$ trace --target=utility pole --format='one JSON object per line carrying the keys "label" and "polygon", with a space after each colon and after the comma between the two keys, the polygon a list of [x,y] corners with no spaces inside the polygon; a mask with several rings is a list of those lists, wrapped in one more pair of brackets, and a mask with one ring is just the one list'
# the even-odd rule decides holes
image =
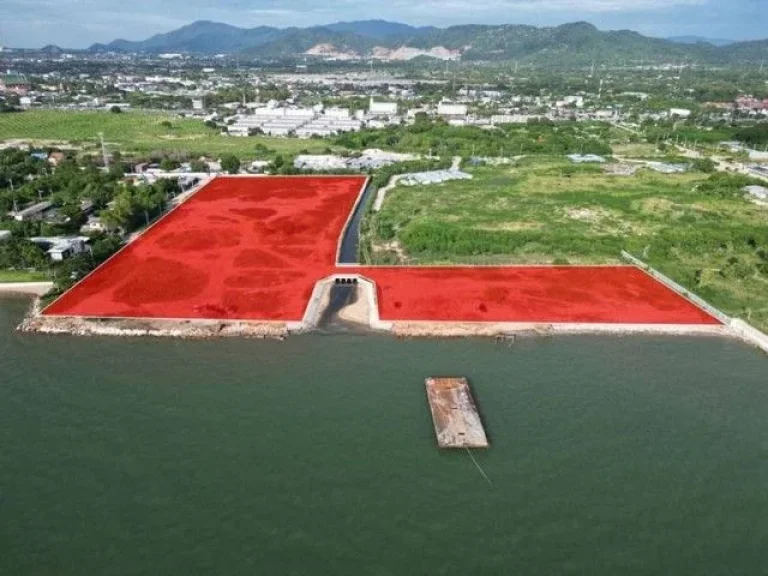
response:
{"label": "utility pole", "polygon": [[18,205],[13,183],[13,180],[9,178],[10,185],[10,189],[12,194],[13,200],[13,208],[14,212],[18,212]]}
{"label": "utility pole", "polygon": [[106,146],[104,141],[104,137],[103,132],[99,132],[99,134],[101,145],[102,156],[105,170],[109,169],[109,161]]}

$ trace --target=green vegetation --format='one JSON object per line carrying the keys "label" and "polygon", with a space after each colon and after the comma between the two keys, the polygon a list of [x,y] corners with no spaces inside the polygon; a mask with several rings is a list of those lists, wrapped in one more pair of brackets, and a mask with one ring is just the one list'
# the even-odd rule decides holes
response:
{"label": "green vegetation", "polygon": [[368,218],[364,228],[369,231],[369,262],[456,263],[617,263],[624,248],[725,311],[741,317],[765,330],[768,326],[768,211],[746,200],[740,188],[752,182],[749,178],[719,173],[710,175],[700,172],[667,176],[643,169],[632,176],[608,176],[599,165],[573,165],[560,158],[526,158],[513,167],[479,167],[471,170],[475,179],[430,186],[398,187],[390,192],[381,212]]}
{"label": "green vegetation", "polygon": [[[151,185],[134,185],[122,182],[123,166],[116,162],[108,172],[95,167],[88,158],[64,158],[53,171],[46,161],[27,151],[8,149],[0,152],[0,228],[11,231],[11,237],[0,243],[0,269],[6,278],[38,279],[52,277],[56,284],[56,294],[61,292],[116,251],[123,244],[119,232],[129,232],[148,224],[165,210],[169,200],[180,191],[176,180],[160,180]],[[52,262],[42,249],[29,240],[35,236],[79,235],[91,212],[98,216],[111,233],[94,235],[91,239],[91,253],[78,255],[59,262]],[[40,220],[18,222],[6,214],[15,207],[24,207],[40,201],[50,202],[50,207]]]}
{"label": "green vegetation", "polygon": [[550,122],[536,122],[523,125],[508,125],[487,129],[472,126],[466,127],[451,126],[442,121],[432,121],[421,115],[413,125],[392,126],[385,129],[369,130],[344,134],[336,138],[335,143],[353,150],[376,148],[407,152],[417,152],[445,156],[495,156],[523,154],[582,153],[611,154],[611,149],[607,143],[612,129],[610,125],[602,123],[584,123],[568,122],[554,125]]}
{"label": "green vegetation", "polygon": [[221,159],[221,165],[223,170],[230,174],[236,174],[239,172],[241,164],[239,159],[233,155],[228,155]]}
{"label": "green vegetation", "polygon": [[764,123],[758,123],[756,125],[739,130],[735,135],[736,139],[750,146],[762,146],[768,144],[768,124]]}
{"label": "green vegetation", "polygon": [[49,110],[33,110],[20,113],[3,115],[0,119],[0,140],[15,139],[33,140],[42,143],[67,141],[85,151],[98,152],[100,131],[111,150],[118,150],[128,153],[142,154],[182,152],[191,156],[211,155],[216,157],[231,153],[242,158],[254,157],[260,146],[266,146],[276,153],[295,154],[304,149],[314,152],[321,152],[328,147],[328,143],[320,140],[305,140],[263,137],[242,138],[222,136],[218,130],[205,125],[202,121],[162,114],[134,111],[127,111],[122,113]]}
{"label": "green vegetation", "polygon": [[47,294],[43,300],[46,305],[70,288],[77,282],[110,257],[121,247],[122,243],[119,237],[108,234],[103,234],[93,238],[91,244],[91,252],[73,256],[51,267],[51,276],[54,283],[54,289]]}
{"label": "green vegetation", "polygon": [[43,250],[30,241],[22,239],[11,238],[5,241],[0,244],[0,269],[4,269],[14,271],[22,270],[27,272],[42,271],[46,269],[48,265],[47,257]]}
{"label": "green vegetation", "polygon": [[164,212],[170,199],[180,192],[178,181],[164,179],[158,181],[151,185],[126,185],[119,189],[108,209],[102,211],[100,215],[104,223],[111,229],[121,229],[125,231],[132,231],[147,225],[155,218]]}
{"label": "green vegetation", "polygon": [[49,281],[48,272],[21,270],[0,270],[0,283],[14,283]]}
{"label": "green vegetation", "polygon": [[[401,162],[379,169],[371,177],[369,185],[377,189],[384,187],[394,175],[448,168],[452,162],[447,160],[432,160]],[[373,230],[371,226],[374,221],[372,210],[375,196],[371,195],[365,208],[366,214],[360,223],[359,233],[358,256],[361,262],[373,262],[372,246],[375,238],[381,235],[380,231]],[[387,235],[392,236],[391,232]]]}

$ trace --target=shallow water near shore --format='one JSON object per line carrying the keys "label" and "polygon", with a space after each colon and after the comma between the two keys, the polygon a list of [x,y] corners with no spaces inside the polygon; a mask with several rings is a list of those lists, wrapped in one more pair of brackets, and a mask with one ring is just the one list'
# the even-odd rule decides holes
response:
{"label": "shallow water near shore", "polygon": [[[157,339],[51,337],[13,331],[29,304],[23,300],[0,301],[0,575],[206,574],[391,575],[458,574],[755,575],[765,571],[768,509],[768,356],[726,338],[646,337],[566,337],[519,339],[511,346],[486,340],[400,340],[380,335],[334,334],[295,336],[285,341],[237,340],[188,341]],[[466,453],[437,451],[423,381],[430,375],[466,376],[470,380],[492,447],[472,453],[491,481],[487,483]]]}

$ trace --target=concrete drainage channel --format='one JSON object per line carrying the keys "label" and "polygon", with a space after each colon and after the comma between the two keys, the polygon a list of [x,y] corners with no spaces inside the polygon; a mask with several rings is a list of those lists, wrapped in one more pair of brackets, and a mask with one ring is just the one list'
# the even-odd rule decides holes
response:
{"label": "concrete drainage channel", "polygon": [[300,322],[288,322],[288,331],[297,333],[315,330],[332,331],[348,331],[362,328],[380,331],[391,331],[392,323],[380,321],[376,284],[362,275],[350,275],[338,274],[325,278],[316,284],[303,318]]}
{"label": "concrete drainage channel", "polygon": [[357,278],[336,278],[333,284],[328,287],[329,294],[328,301],[318,321],[316,329],[322,332],[346,332],[359,330],[367,327],[363,321],[356,321],[347,314],[347,310],[358,308],[360,301]]}

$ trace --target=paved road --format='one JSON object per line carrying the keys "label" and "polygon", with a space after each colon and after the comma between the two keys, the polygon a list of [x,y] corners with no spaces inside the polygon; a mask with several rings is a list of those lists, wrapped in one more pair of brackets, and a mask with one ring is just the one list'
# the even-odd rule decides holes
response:
{"label": "paved road", "polygon": [[[721,157],[713,156],[711,158],[715,163],[717,171],[738,173],[750,176],[768,182],[768,177],[756,174],[750,171],[748,167],[742,164],[729,162]],[[695,150],[690,149],[680,145],[676,145],[677,150],[684,156],[688,158],[698,159],[703,157],[702,153]]]}

